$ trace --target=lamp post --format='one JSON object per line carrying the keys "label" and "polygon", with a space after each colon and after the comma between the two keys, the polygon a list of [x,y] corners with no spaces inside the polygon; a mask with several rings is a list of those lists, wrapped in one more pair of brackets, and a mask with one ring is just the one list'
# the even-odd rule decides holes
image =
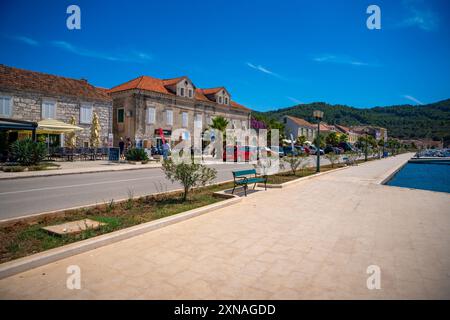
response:
{"label": "lamp post", "polygon": [[316,141],[318,145],[319,146],[316,145],[317,164],[316,165],[316,172],[320,172],[320,122],[323,118],[323,112],[319,110],[315,110],[313,113],[313,117],[317,120],[317,132]]}
{"label": "lamp post", "polygon": [[368,158],[368,130],[367,128],[364,130],[365,134],[365,162],[367,162]]}

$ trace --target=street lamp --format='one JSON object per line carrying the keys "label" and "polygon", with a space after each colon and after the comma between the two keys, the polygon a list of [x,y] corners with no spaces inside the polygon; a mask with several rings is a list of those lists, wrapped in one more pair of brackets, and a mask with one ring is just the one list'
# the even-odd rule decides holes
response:
{"label": "street lamp", "polygon": [[365,131],[365,162],[367,162],[368,158],[368,128],[365,128],[364,133]]}
{"label": "street lamp", "polygon": [[317,163],[316,168],[316,172],[320,172],[320,122],[323,118],[323,112],[319,110],[315,110],[313,113],[313,117],[317,120],[317,132],[316,141],[318,145],[318,147],[316,144]]}

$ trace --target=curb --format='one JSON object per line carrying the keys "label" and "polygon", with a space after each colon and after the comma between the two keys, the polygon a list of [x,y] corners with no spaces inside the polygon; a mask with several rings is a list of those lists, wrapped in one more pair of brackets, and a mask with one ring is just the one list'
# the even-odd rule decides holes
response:
{"label": "curb", "polygon": [[385,177],[380,180],[377,180],[376,183],[382,185],[384,185],[396,175],[404,166],[408,164],[408,163],[411,158],[405,160],[405,162],[396,167],[389,173]]}
{"label": "curb", "polygon": [[228,199],[216,203],[187,211],[153,221],[141,224],[95,237],[56,248],[8,262],[0,265],[0,279],[4,278],[26,271],[66,258],[98,248],[107,245],[149,232],[155,230],[160,229],[166,226],[187,220],[234,204],[242,201],[242,198],[232,195],[219,194],[216,196]]}
{"label": "curb", "polygon": [[[303,177],[298,178],[284,183],[278,184],[267,184],[267,188],[285,188],[287,187],[303,181],[307,180],[334,172],[350,168],[352,166],[347,166],[343,167],[330,170],[323,172],[313,174]],[[258,187],[264,187],[264,184],[258,184]]]}
{"label": "curb", "polygon": [[[109,203],[111,201],[105,200],[107,201],[102,201],[94,203],[83,205],[67,208],[48,211],[37,213],[32,214],[24,216],[14,217],[0,220],[0,225],[2,225],[16,222],[21,221],[25,219],[29,219],[38,218],[42,216],[56,214],[54,215],[63,213],[67,211],[82,209],[87,208],[93,208],[99,205],[104,205]],[[164,194],[171,193],[181,192],[184,190],[181,188],[159,192],[141,195],[137,196],[133,196],[131,199],[135,200],[142,197],[151,196],[156,196]],[[207,186],[219,185],[229,183],[234,181],[232,180],[221,181]],[[126,198],[114,199],[114,203],[120,203],[129,200],[127,196]]]}
{"label": "curb", "polygon": [[137,167],[133,168],[133,167],[119,170],[117,169],[96,170],[90,171],[74,172],[50,173],[50,172],[43,174],[37,175],[39,174],[33,175],[22,176],[2,177],[0,175],[0,181],[5,180],[25,179],[26,178],[37,178],[41,177],[58,176],[72,175],[85,174],[95,173],[110,172],[114,172],[129,171],[134,170],[153,169],[162,168],[159,166],[153,166],[151,167]]}

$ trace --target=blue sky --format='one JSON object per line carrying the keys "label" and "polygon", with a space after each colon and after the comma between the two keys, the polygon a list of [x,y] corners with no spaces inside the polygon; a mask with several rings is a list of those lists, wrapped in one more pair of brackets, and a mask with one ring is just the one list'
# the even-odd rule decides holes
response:
{"label": "blue sky", "polygon": [[[450,98],[450,0],[392,0],[386,1],[370,0],[323,1],[250,0],[136,1],[63,0],[53,1],[1,0],[0,34],[2,45],[0,52],[0,63],[12,66],[76,78],[85,78],[96,86],[111,87],[141,75],[147,75],[164,78],[188,75],[197,87],[226,86],[236,101],[260,111],[317,101],[344,104],[362,108],[398,104],[422,104]],[[81,7],[81,30],[68,30],[66,26],[66,9],[71,3]],[[376,3],[381,9],[381,30],[369,30],[366,26],[366,7]]]}

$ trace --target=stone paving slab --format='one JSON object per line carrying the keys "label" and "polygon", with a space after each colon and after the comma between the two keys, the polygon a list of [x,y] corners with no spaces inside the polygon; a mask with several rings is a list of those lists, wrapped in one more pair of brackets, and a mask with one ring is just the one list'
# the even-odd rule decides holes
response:
{"label": "stone paving slab", "polygon": [[76,234],[88,229],[96,229],[107,224],[89,219],[80,220],[59,224],[45,227],[41,228],[48,232],[56,235],[63,236],[67,234]]}
{"label": "stone paving slab", "polygon": [[[401,155],[396,157],[372,162],[305,181],[286,188],[259,192],[245,198],[238,204],[183,222],[75,256],[4,279],[0,281],[0,299],[271,299],[450,299],[450,194],[385,186],[376,183],[382,176],[408,159],[412,155]],[[76,265],[81,268],[81,290],[70,290],[66,288],[67,266]],[[381,272],[381,290],[368,290],[366,284],[368,276],[367,267],[371,265],[379,265]]]}

